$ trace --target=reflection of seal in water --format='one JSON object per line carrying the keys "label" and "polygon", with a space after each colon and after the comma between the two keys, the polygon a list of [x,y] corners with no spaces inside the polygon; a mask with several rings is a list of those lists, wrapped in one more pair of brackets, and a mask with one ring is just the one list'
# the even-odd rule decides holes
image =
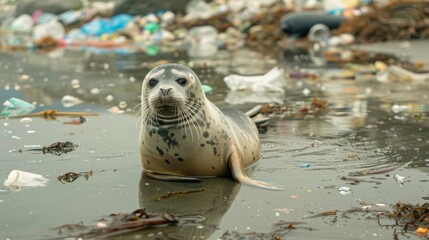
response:
{"label": "reflection of seal in water", "polygon": [[[204,226],[203,228],[197,227],[198,225],[194,224],[186,226],[181,225],[180,227],[174,226],[167,227],[160,229],[161,228],[145,229],[143,239],[151,233],[158,234],[161,230],[166,239],[209,239],[214,232],[219,230],[222,219],[234,201],[236,196],[240,189],[240,185],[226,178],[215,178],[205,179],[200,182],[192,184],[187,183],[159,181],[153,180],[142,174],[139,186],[139,201],[140,207],[152,212],[170,212],[177,216],[189,216],[196,215],[204,217],[206,220],[200,224]],[[204,189],[204,191],[180,195],[174,195],[170,197],[159,199],[159,197],[174,192],[187,192],[197,189]],[[163,239],[158,235],[158,239]]]}
{"label": "reflection of seal in water", "polygon": [[244,169],[257,161],[261,155],[258,132],[254,122],[248,116],[236,110],[230,109],[222,111],[206,98],[197,75],[186,66],[177,64],[165,64],[152,69],[146,76],[142,83],[141,108],[140,152],[143,165],[148,175],[154,178],[166,180],[190,180],[184,176],[204,177],[211,176],[224,176],[231,175],[238,182],[261,187],[278,190],[282,188],[273,184],[251,179],[245,174]]}

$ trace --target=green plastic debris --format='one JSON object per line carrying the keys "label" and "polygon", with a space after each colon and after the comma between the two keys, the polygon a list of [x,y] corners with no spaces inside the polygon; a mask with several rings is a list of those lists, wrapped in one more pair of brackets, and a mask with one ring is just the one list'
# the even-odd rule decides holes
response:
{"label": "green plastic debris", "polygon": [[161,48],[157,45],[149,45],[145,47],[145,53],[150,56],[156,56],[158,53],[160,49]]}
{"label": "green plastic debris", "polygon": [[0,116],[6,117],[9,116],[14,116],[22,114],[26,114],[32,112],[35,108],[35,106],[23,100],[17,98],[11,97],[8,101],[4,109],[1,111]]}
{"label": "green plastic debris", "polygon": [[159,30],[160,26],[159,28],[159,24],[150,22],[146,24],[144,28],[144,30],[150,32],[151,34]]}
{"label": "green plastic debris", "polygon": [[209,93],[213,91],[213,88],[210,86],[204,84],[203,83],[202,88],[204,92],[205,93]]}

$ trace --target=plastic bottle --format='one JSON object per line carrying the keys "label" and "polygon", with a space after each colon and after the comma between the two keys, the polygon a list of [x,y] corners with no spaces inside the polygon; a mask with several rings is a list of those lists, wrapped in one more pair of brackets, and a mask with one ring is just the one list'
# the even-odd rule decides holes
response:
{"label": "plastic bottle", "polygon": [[18,190],[20,186],[21,187],[25,186],[30,187],[45,186],[48,181],[49,180],[41,175],[19,170],[12,170],[9,174],[7,179],[4,182],[4,186],[8,186],[12,187]]}
{"label": "plastic bottle", "polygon": [[217,30],[212,26],[200,26],[198,27],[194,27],[189,30],[188,35],[188,40],[189,46],[187,50],[189,57],[208,57],[213,55],[218,52],[218,47],[216,43],[218,35]]}

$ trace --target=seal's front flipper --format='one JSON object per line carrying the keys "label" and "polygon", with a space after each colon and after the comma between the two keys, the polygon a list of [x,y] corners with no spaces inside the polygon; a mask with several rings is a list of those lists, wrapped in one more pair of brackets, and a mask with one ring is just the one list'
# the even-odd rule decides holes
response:
{"label": "seal's front flipper", "polygon": [[232,177],[237,181],[243,184],[246,184],[252,186],[259,187],[272,190],[285,190],[282,186],[274,183],[270,183],[252,179],[247,176],[244,170],[242,162],[236,149],[235,148],[229,158],[229,168],[231,172]]}
{"label": "seal's front flipper", "polygon": [[197,178],[181,176],[170,175],[164,174],[160,174],[158,173],[145,171],[144,173],[147,177],[151,179],[163,181],[178,182],[199,182],[201,181]]}

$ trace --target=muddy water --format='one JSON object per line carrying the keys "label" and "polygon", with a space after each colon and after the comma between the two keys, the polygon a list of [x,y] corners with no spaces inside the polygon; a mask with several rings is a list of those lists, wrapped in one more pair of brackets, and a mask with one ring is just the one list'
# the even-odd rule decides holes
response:
{"label": "muddy water", "polygon": [[[31,122],[23,122],[19,119],[0,119],[0,180],[6,179],[9,172],[15,169],[41,174],[50,179],[46,187],[12,189],[0,185],[0,239],[41,239],[61,237],[54,228],[64,224],[81,223],[93,226],[101,217],[111,213],[128,212],[145,207],[149,212],[169,211],[178,215],[204,215],[206,222],[178,227],[159,228],[126,235],[122,239],[152,239],[169,237],[180,239],[218,239],[227,231],[269,233],[279,221],[303,222],[286,235],[288,239],[392,239],[393,230],[380,227],[373,215],[362,213],[346,213],[347,210],[373,204],[382,210],[390,210],[390,205],[398,202],[423,203],[429,196],[429,157],[428,84],[404,83],[379,83],[372,78],[353,80],[303,80],[289,79],[285,94],[245,95],[229,92],[222,81],[223,76],[233,73],[246,74],[262,74],[277,64],[288,69],[307,63],[288,61],[294,58],[293,54],[262,54],[246,50],[233,53],[222,52],[210,59],[190,59],[182,52],[160,54],[156,56],[109,54],[99,55],[72,50],[40,53],[15,52],[0,53],[0,102],[15,97],[34,103],[37,111],[46,110],[97,112],[100,116],[90,117],[81,125],[63,124],[71,120],[65,117],[49,120],[34,117]],[[284,113],[273,116],[268,126],[260,129],[263,152],[263,159],[248,172],[253,178],[283,184],[287,191],[271,191],[240,185],[226,178],[207,179],[199,183],[171,183],[155,181],[142,177],[137,141],[138,133],[138,102],[141,80],[153,63],[162,61],[186,62],[191,64],[204,83],[215,89],[207,96],[219,106],[231,106],[245,110],[254,105],[250,100],[265,99],[284,103],[292,109],[301,109],[315,97],[329,101],[328,111],[304,115]],[[47,146],[55,142],[67,140],[79,145],[76,150],[60,156],[29,151],[34,145]],[[85,172],[90,170],[94,173],[86,180],[82,177],[71,183],[63,183],[57,180],[58,176],[68,172]],[[206,191],[159,200],[155,200],[168,192],[201,189]],[[83,100],[82,104],[67,108],[59,101],[65,95],[72,95]],[[319,212],[337,210],[337,216],[309,218]],[[343,175],[370,181],[358,183],[342,180]],[[396,173],[406,178],[402,187],[392,178]],[[107,110],[114,106],[121,106],[124,113],[112,113]],[[350,187],[351,194],[343,195],[339,193],[339,187]],[[376,174],[376,169],[392,170]],[[308,162],[309,168],[299,167]]]}

